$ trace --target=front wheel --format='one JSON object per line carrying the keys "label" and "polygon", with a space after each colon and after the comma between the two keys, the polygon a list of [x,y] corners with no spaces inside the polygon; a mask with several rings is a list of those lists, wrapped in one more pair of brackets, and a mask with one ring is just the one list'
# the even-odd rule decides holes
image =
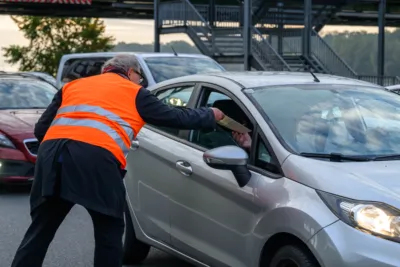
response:
{"label": "front wheel", "polygon": [[146,259],[148,255],[150,250],[150,246],[140,241],[136,237],[135,232],[129,210],[127,208],[124,215],[125,223],[125,232],[123,238],[123,264],[131,265],[140,263]]}
{"label": "front wheel", "polygon": [[299,246],[293,245],[287,245],[279,249],[273,257],[269,267],[319,267],[318,263],[310,252],[303,248]]}

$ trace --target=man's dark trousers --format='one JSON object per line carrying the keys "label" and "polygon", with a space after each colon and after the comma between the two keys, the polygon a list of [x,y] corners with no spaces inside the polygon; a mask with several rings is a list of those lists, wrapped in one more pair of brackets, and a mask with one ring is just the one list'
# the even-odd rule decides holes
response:
{"label": "man's dark trousers", "polygon": [[[73,203],[54,197],[48,199],[31,212],[32,222],[26,233],[13,261],[12,267],[41,267],[43,263],[46,253],[50,244],[53,239],[58,228],[74,205]],[[94,227],[95,245],[94,267],[122,267],[122,238],[124,230],[124,219],[113,217],[89,210],[88,210],[93,222]]]}

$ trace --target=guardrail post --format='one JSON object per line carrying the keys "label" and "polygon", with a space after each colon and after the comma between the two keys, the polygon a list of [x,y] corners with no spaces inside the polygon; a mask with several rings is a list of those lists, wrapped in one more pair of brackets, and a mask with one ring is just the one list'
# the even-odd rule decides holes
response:
{"label": "guardrail post", "polygon": [[160,24],[161,26],[160,19],[160,9],[159,11],[160,0],[154,0],[154,52],[160,52]]}
{"label": "guardrail post", "polygon": [[380,0],[379,5],[379,12],[378,25],[379,29],[378,38],[378,84],[382,86],[383,86],[383,80],[385,64],[385,22],[386,4],[386,0]]}

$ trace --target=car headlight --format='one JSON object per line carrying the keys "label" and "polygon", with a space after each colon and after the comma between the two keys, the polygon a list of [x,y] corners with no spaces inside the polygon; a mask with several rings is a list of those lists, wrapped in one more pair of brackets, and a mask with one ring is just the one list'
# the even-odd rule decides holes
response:
{"label": "car headlight", "polygon": [[400,211],[397,209],[386,204],[377,202],[359,201],[346,198],[324,192],[316,191],[325,203],[332,211],[340,219],[347,224],[357,229],[367,233],[388,239],[398,242],[400,242]]}
{"label": "car headlight", "polygon": [[3,134],[0,133],[0,147],[15,148],[14,144]]}

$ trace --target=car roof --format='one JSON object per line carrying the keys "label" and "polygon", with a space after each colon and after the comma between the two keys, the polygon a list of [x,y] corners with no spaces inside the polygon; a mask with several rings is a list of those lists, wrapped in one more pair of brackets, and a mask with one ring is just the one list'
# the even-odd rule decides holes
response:
{"label": "car roof", "polygon": [[[234,82],[244,88],[251,88],[263,86],[298,84],[315,84],[314,78],[311,73],[303,72],[274,72],[252,71],[245,72],[219,72],[204,74],[198,74],[176,78],[160,83],[161,84],[169,84],[194,81],[201,82],[208,82],[214,77],[222,78]],[[337,76],[318,73],[314,75],[320,80],[320,84],[337,84],[350,85],[369,86],[384,89],[381,86],[360,80]]]}
{"label": "car roof", "polygon": [[154,53],[144,52],[97,52],[93,53],[79,53],[69,54],[63,55],[63,58],[69,59],[74,58],[87,58],[106,57],[110,57],[110,58],[120,54],[129,54],[134,55],[138,57],[144,58],[153,57],[181,57],[202,58],[208,58],[210,57],[200,54],[190,54],[180,53],[176,55],[173,53],[160,53],[152,52]]}
{"label": "car roof", "polygon": [[49,82],[47,79],[36,74],[31,73],[27,72],[6,72],[0,71],[0,80],[5,79],[9,79],[7,80],[14,79],[12,80],[23,79],[29,79],[37,81],[41,81],[52,85],[54,88],[55,86],[54,84]]}

